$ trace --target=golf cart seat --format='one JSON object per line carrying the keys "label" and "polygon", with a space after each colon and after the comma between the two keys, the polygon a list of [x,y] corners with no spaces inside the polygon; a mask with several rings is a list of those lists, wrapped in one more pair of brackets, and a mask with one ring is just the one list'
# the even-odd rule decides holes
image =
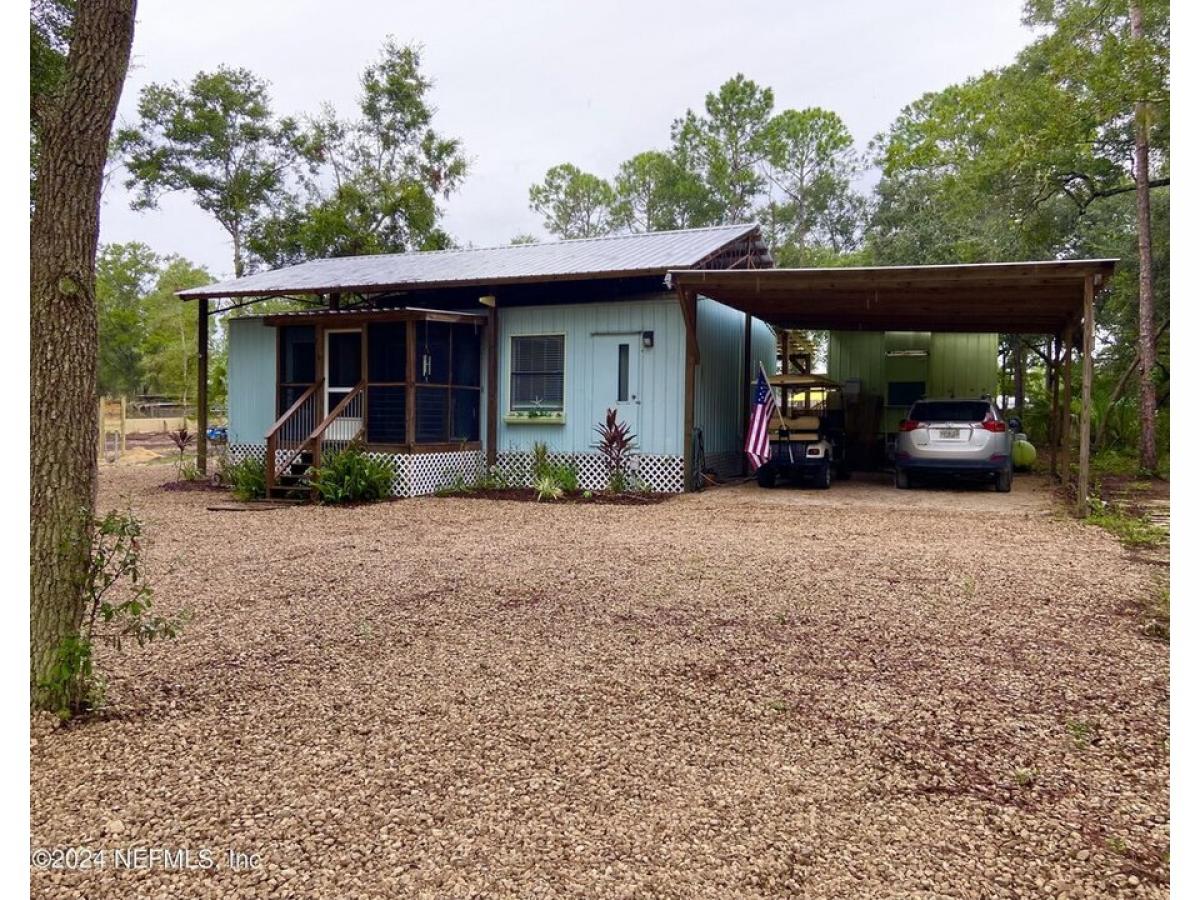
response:
{"label": "golf cart seat", "polygon": [[819,440],[819,430],[821,426],[820,416],[808,415],[801,415],[784,418],[783,421],[789,431],[789,441],[810,442]]}

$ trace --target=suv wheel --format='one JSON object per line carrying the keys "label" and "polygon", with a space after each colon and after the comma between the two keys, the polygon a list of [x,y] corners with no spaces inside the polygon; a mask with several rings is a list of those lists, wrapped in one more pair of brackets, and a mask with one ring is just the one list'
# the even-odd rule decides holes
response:
{"label": "suv wheel", "polygon": [[899,489],[910,489],[910,475],[898,466],[895,471],[895,486]]}
{"label": "suv wheel", "polygon": [[1011,491],[1013,476],[1013,469],[1011,459],[1008,466],[996,476],[995,485],[995,491],[1002,493],[1007,493]]}
{"label": "suv wheel", "polygon": [[776,471],[774,466],[770,463],[766,463],[758,468],[756,472],[756,478],[759,486],[765,488],[774,488],[776,484]]}

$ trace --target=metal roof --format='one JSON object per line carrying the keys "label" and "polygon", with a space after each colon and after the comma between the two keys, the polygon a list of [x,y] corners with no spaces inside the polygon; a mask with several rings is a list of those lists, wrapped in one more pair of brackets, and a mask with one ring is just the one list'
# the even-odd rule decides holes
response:
{"label": "metal roof", "polygon": [[590,278],[633,277],[666,273],[671,268],[696,268],[731,244],[756,232],[757,224],[733,225],[483,248],[321,259],[179,292],[181,298],[253,297],[340,292],[374,292],[426,287],[444,287]]}
{"label": "metal roof", "polygon": [[989,332],[1037,334],[1057,334],[1080,317],[1084,300],[1084,278],[1092,278],[1097,289],[1113,274],[1117,259],[1089,259],[946,265],[788,269],[671,271],[672,282],[680,292],[708,297],[752,315],[778,327],[800,329]]}

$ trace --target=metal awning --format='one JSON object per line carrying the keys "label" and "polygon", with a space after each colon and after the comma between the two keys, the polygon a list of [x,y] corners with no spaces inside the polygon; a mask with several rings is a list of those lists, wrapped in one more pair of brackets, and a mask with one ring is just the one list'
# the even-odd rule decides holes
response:
{"label": "metal awning", "polygon": [[1084,279],[1092,275],[1096,291],[1114,273],[1116,259],[917,266],[747,270],[673,270],[670,274],[676,290],[714,299],[783,329],[932,331],[1059,334],[1080,318],[1084,300]]}

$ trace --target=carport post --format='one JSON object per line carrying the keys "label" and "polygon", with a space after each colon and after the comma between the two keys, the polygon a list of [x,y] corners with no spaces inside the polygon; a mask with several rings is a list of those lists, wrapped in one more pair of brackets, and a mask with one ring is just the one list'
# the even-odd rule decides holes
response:
{"label": "carport post", "polygon": [[[742,360],[743,366],[739,411],[741,422],[741,446],[745,447],[748,434],[750,404],[751,400],[751,384],[755,377],[751,360],[752,348],[752,316],[747,311],[744,315]],[[748,457],[742,452],[740,472],[744,475],[749,475],[749,464]]]}
{"label": "carport post", "polygon": [[198,346],[197,363],[197,407],[196,411],[197,427],[196,445],[197,467],[202,476],[207,474],[208,389],[208,366],[209,346],[208,323],[208,299],[201,298],[197,300],[198,316],[197,342]]}
{"label": "carport post", "polygon": [[1059,358],[1061,354],[1061,336],[1057,334],[1053,337],[1050,360],[1047,367],[1051,397],[1050,408],[1050,414],[1047,424],[1047,440],[1050,455],[1049,466],[1051,476],[1057,479],[1059,475],[1058,468],[1058,449],[1059,393],[1060,381]]}
{"label": "carport post", "polygon": [[697,334],[697,296],[695,292],[687,290],[680,286],[677,293],[685,326],[685,356],[682,451],[683,457],[683,491],[688,492],[694,490],[694,464],[693,441],[696,367],[699,363],[699,350]]}
{"label": "carport post", "polygon": [[1090,459],[1090,432],[1092,408],[1092,386],[1093,368],[1092,349],[1094,338],[1094,282],[1092,274],[1084,277],[1084,288],[1081,363],[1081,409],[1079,427],[1079,453],[1077,503],[1077,515],[1082,518],[1088,514],[1089,463]]}
{"label": "carport post", "polygon": [[1073,322],[1067,325],[1063,341],[1062,382],[1060,408],[1060,419],[1058,436],[1060,447],[1063,483],[1068,483],[1070,475],[1069,456],[1071,424],[1072,374],[1072,356],[1076,326]]}

